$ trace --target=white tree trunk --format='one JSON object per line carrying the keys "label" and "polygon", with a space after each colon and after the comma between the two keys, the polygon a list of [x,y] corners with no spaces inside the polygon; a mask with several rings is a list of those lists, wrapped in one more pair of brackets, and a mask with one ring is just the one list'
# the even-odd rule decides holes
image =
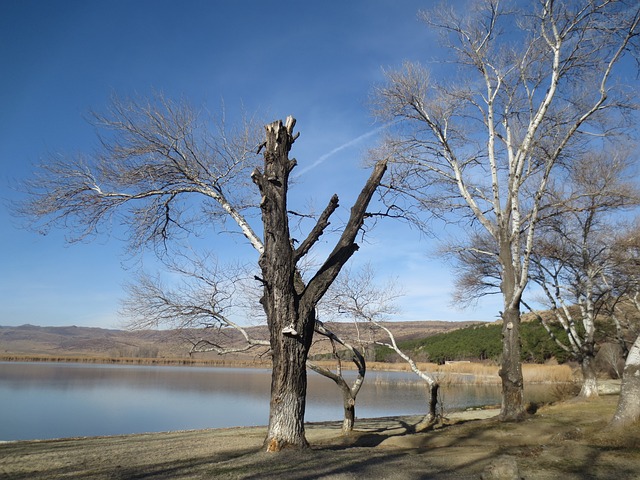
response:
{"label": "white tree trunk", "polygon": [[595,398],[599,396],[598,389],[597,377],[594,365],[594,360],[592,356],[586,356],[582,359],[581,368],[583,378],[583,382],[579,396],[583,398]]}
{"label": "white tree trunk", "polygon": [[638,336],[635,341],[628,354],[623,374],[623,381],[617,409],[611,422],[610,426],[614,428],[622,428],[630,426],[636,423],[640,420],[640,336]]}

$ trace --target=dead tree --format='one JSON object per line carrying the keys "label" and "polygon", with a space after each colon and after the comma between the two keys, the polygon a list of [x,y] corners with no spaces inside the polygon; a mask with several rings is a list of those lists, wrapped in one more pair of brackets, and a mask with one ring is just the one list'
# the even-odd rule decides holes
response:
{"label": "dead tree", "polygon": [[[162,259],[184,246],[172,240],[186,237],[199,227],[220,225],[231,219],[259,255],[261,302],[267,317],[273,366],[269,426],[265,447],[270,452],[289,447],[302,448],[307,446],[304,430],[307,353],[312,340],[315,322],[315,307],[343,266],[358,248],[355,239],[363,224],[368,205],[386,170],[386,159],[377,163],[351,210],[351,214],[332,252],[307,283],[302,282],[297,265],[324,233],[331,215],[338,207],[338,198],[334,195],[306,239],[295,249],[289,231],[287,201],[289,175],[297,163],[287,156],[298,135],[293,132],[295,121],[292,117],[266,125],[266,140],[260,143],[245,125],[232,136],[223,128],[210,133],[208,123],[200,121],[196,112],[188,106],[159,97],[151,100],[123,102],[115,99],[109,113],[94,116],[101,135],[99,149],[90,155],[56,156],[43,163],[37,175],[24,183],[29,199],[18,207],[18,212],[32,219],[37,230],[57,225],[74,232],[76,239],[86,238],[112,226],[110,220],[116,215],[127,228],[129,245],[133,253],[151,245]],[[247,216],[253,206],[251,181],[258,186],[263,233],[262,237],[257,234]],[[263,154],[262,168],[257,168],[256,146]],[[193,204],[200,201],[200,215],[193,215]]]}
{"label": "dead tree", "polygon": [[296,164],[295,159],[289,159],[288,154],[298,135],[292,132],[296,121],[289,116],[285,124],[279,121],[266,125],[266,141],[261,147],[264,152],[264,170],[254,170],[252,177],[262,195],[260,205],[264,230],[264,250],[260,256],[259,264],[262,272],[263,295],[261,301],[265,311],[269,328],[273,366],[269,426],[265,444],[267,451],[277,451],[290,446],[302,447],[307,445],[304,433],[304,417],[307,381],[306,374],[306,363],[314,332],[316,306],[348,260],[358,248],[355,239],[364,222],[368,205],[386,170],[386,159],[376,164],[371,175],[357,199],[341,235],[328,257],[305,286],[299,274],[297,263],[319,239],[328,225],[329,218],[338,206],[338,197],[334,195],[307,238],[295,249],[289,231],[287,200],[289,176]]}

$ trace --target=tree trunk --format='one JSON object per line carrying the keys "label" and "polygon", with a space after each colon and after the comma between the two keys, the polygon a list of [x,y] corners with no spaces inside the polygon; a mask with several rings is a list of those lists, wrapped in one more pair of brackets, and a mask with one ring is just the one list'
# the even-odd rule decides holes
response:
{"label": "tree trunk", "polygon": [[[326,328],[323,323],[316,319],[315,332],[325,336],[331,340],[334,355],[338,364],[336,373],[327,368],[317,365],[312,362],[307,362],[307,366],[315,372],[328,378],[334,381],[342,393],[344,413],[342,431],[343,435],[349,435],[353,430],[355,419],[355,408],[357,396],[363,383],[366,373],[366,363],[363,355],[351,345],[345,342],[331,331]],[[346,347],[352,354],[352,360],[356,366],[358,371],[358,375],[352,386],[349,385],[342,374],[342,369],[340,357],[335,347],[336,342]]]}
{"label": "tree trunk", "polygon": [[429,417],[434,420],[438,417],[437,410],[438,398],[439,384],[435,383],[429,387]]}
{"label": "tree trunk", "polygon": [[256,171],[251,176],[262,192],[261,208],[264,230],[264,250],[259,261],[263,276],[264,292],[261,300],[266,314],[269,329],[272,358],[272,376],[269,427],[265,444],[267,451],[278,451],[288,447],[303,448],[308,446],[305,436],[304,419],[307,384],[306,369],[306,360],[313,333],[314,318],[310,312],[301,312],[298,295],[295,288],[296,268],[293,249],[290,238],[287,207],[288,177],[296,162],[287,157],[295,138],[293,134],[294,121],[290,116],[285,126],[279,121],[266,126],[266,139],[264,157],[264,174]]}
{"label": "tree trunk", "polygon": [[343,418],[342,433],[344,435],[349,435],[353,430],[354,425],[355,421],[355,411],[356,399],[354,398],[348,385],[341,386],[343,397],[344,419]]}
{"label": "tree trunk", "polygon": [[518,308],[509,308],[502,314],[503,324],[502,330],[503,344],[502,362],[499,374],[502,380],[502,402],[500,416],[500,420],[505,421],[518,421],[523,419],[525,414],[524,403],[523,380],[521,364],[520,358],[521,354],[520,331],[520,313]]}
{"label": "tree trunk", "polygon": [[357,395],[365,375],[361,372],[353,387],[350,387],[344,378],[341,373],[335,373],[324,367],[316,365],[311,362],[307,362],[307,366],[314,371],[334,381],[339,388],[342,394],[344,417],[343,415],[342,435],[349,435],[353,430],[355,422],[355,408]]}
{"label": "tree trunk", "polygon": [[593,398],[598,397],[598,390],[597,377],[594,365],[594,359],[592,355],[585,355],[581,361],[581,370],[583,378],[583,382],[579,396],[583,398]]}
{"label": "tree trunk", "polygon": [[622,387],[617,408],[613,418],[610,424],[611,428],[624,428],[636,424],[640,419],[640,336],[638,336],[631,348],[627,357],[623,373]]}
{"label": "tree trunk", "polygon": [[[265,446],[268,452],[276,452],[288,447],[303,448],[309,447],[305,435],[304,422],[307,382],[305,362],[306,358],[306,352],[295,345],[286,345],[277,356],[273,355],[273,365],[271,389],[270,414],[268,430]],[[286,343],[294,343],[291,338]]]}
{"label": "tree trunk", "polygon": [[[311,362],[307,362],[307,366],[315,372],[328,378],[334,381],[342,393],[344,415],[343,419],[342,434],[349,435],[353,430],[355,422],[355,408],[357,396],[360,390],[366,372],[364,363],[355,362],[359,370],[359,375],[351,388],[342,375],[341,370],[336,374],[329,369],[315,364]],[[358,355],[358,359],[363,359],[359,352],[352,350]]]}
{"label": "tree trunk", "polygon": [[260,205],[264,230],[264,247],[259,262],[262,273],[263,293],[261,300],[267,319],[272,357],[272,376],[269,424],[264,446],[269,453],[287,448],[307,448],[308,444],[305,437],[304,419],[307,384],[306,367],[307,355],[313,338],[316,306],[346,262],[358,248],[355,239],[363,224],[367,207],[387,168],[386,161],[378,162],[352,208],[350,216],[341,236],[324,264],[305,286],[297,269],[297,263],[317,241],[328,225],[330,216],[338,206],[338,198],[334,195],[307,238],[295,250],[289,232],[287,201],[289,175],[297,162],[287,156],[298,135],[293,134],[295,119],[289,116],[284,125],[280,120],[265,126],[267,140],[259,147],[264,150],[264,173],[257,169],[250,175],[262,194]]}

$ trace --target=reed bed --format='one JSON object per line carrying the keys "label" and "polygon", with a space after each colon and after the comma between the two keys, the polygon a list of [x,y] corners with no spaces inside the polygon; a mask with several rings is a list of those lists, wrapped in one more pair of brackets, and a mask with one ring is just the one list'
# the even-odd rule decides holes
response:
{"label": "reed bed", "polygon": [[575,380],[575,372],[573,368],[566,364],[560,365],[550,365],[528,364],[523,364],[523,375],[525,383],[535,384],[554,383],[573,383]]}
{"label": "reed bed", "polygon": [[[0,354],[0,361],[27,362],[52,362],[75,363],[172,366],[207,366],[230,367],[249,367],[270,368],[270,362],[257,359],[229,359],[162,358],[75,356],[30,355],[15,354]],[[475,362],[452,362],[442,365],[431,363],[417,363],[418,368],[423,371],[434,375],[441,385],[459,384],[482,385],[500,384],[497,365]],[[575,377],[573,369],[567,365],[553,365],[523,364],[523,374],[525,383],[532,384],[557,384],[573,382]],[[392,371],[411,372],[410,366],[405,363],[368,362],[367,367],[369,371]],[[335,368],[335,362],[326,360],[315,362],[328,368]],[[343,369],[353,369],[351,364],[343,362]]]}
{"label": "reed bed", "polygon": [[[499,366],[485,363],[473,362],[452,362],[442,365],[431,363],[418,363],[417,366],[423,371],[434,375],[441,385],[454,384],[500,384],[501,380],[498,374]],[[568,365],[557,365],[523,364],[523,375],[525,383],[532,384],[543,384],[570,383],[574,381],[574,370]],[[373,370],[411,371],[409,364],[395,363],[391,364],[376,362],[369,362],[368,369]]]}
{"label": "reed bed", "polygon": [[98,364],[120,364],[124,365],[159,366],[207,366],[230,367],[255,367],[266,368],[270,367],[270,362],[256,360],[222,359],[171,358],[116,357],[84,356],[64,356],[42,355],[7,354],[0,354],[0,361],[9,362],[48,362],[71,363]]}

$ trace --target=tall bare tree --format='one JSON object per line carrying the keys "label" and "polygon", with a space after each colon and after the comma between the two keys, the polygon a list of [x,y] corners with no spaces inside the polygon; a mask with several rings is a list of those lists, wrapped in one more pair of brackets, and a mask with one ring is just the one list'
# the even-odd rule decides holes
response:
{"label": "tall bare tree", "polygon": [[517,420],[524,416],[523,381],[520,360],[520,318],[521,298],[528,281],[529,264],[542,200],[555,170],[602,137],[625,131],[624,116],[637,89],[629,87],[623,70],[626,53],[636,46],[640,16],[638,2],[581,0],[542,0],[516,3],[486,0],[467,4],[464,11],[443,7],[420,15],[427,25],[441,34],[442,42],[456,68],[446,68],[446,77],[439,78],[419,63],[406,63],[400,70],[387,72],[387,83],[376,91],[377,112],[386,120],[397,121],[395,134],[390,135],[381,151],[394,157],[388,200],[391,207],[415,206],[408,214],[420,217],[421,208],[444,220],[459,219],[471,235],[486,235],[493,246],[487,254],[497,253],[499,281],[503,300],[503,352],[500,373],[502,381],[502,420]]}
{"label": "tall bare tree", "polygon": [[[297,164],[288,154],[298,135],[293,132],[295,121],[292,117],[265,125],[266,140],[260,143],[250,128],[242,128],[232,137],[223,127],[212,133],[194,110],[183,103],[175,103],[161,97],[147,101],[114,101],[106,115],[94,115],[102,133],[98,151],[89,155],[52,157],[42,165],[38,175],[25,184],[30,195],[19,211],[35,220],[36,226],[61,226],[77,233],[76,238],[84,238],[110,228],[110,219],[116,217],[129,228],[128,239],[133,252],[151,244],[162,255],[170,255],[169,241],[202,227],[218,226],[226,230],[230,219],[258,253],[261,273],[262,303],[267,319],[272,360],[272,377],[269,426],[265,446],[268,451],[278,451],[286,447],[303,448],[307,446],[304,427],[306,388],[306,361],[314,330],[316,305],[346,262],[358,248],[355,239],[364,222],[367,207],[386,170],[386,160],[377,163],[353,207],[348,220],[328,257],[305,284],[296,266],[324,233],[331,215],[338,207],[338,197],[334,195],[307,237],[295,249],[289,230],[288,190],[290,173]],[[261,239],[252,226],[250,214],[253,207],[251,181],[259,188],[259,205],[264,233]],[[257,145],[263,154],[262,168],[256,156]],[[195,205],[202,207],[193,215]]]}
{"label": "tall bare tree", "polygon": [[289,231],[287,196],[289,175],[297,161],[288,158],[288,154],[297,136],[292,132],[296,121],[288,117],[286,124],[275,122],[266,126],[267,136],[264,146],[264,171],[253,170],[252,177],[262,195],[260,204],[264,229],[264,250],[261,254],[259,264],[262,271],[263,295],[261,302],[265,311],[269,328],[273,363],[269,428],[265,444],[268,451],[276,451],[288,446],[305,446],[304,429],[304,414],[306,391],[306,362],[314,331],[316,306],[348,260],[359,248],[355,241],[365,219],[369,203],[388,167],[385,159],[378,162],[352,208],[348,221],[334,247],[320,267],[306,284],[302,280],[297,264],[320,238],[329,223],[329,218],[338,206],[338,197],[334,195],[306,239],[295,249]]}

